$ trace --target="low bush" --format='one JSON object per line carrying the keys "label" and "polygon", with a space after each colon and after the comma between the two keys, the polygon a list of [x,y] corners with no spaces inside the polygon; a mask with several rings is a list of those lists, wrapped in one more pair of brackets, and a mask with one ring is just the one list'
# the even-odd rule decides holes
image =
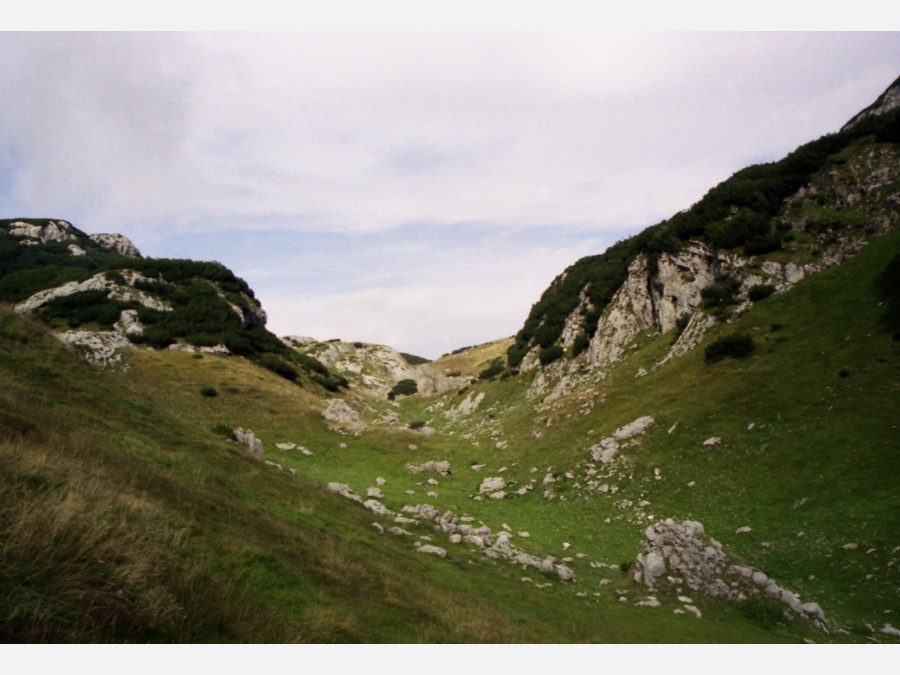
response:
{"label": "low bush", "polygon": [[727,357],[734,358],[741,358],[747,356],[755,349],[755,345],[751,335],[740,333],[736,333],[721,337],[706,347],[705,352],[705,357],[706,361],[711,362],[717,361]]}
{"label": "low bush", "polygon": [[540,351],[539,356],[539,360],[542,366],[548,365],[556,361],[564,355],[564,351],[561,345],[555,344]]}
{"label": "low bush", "polygon": [[505,368],[505,365],[502,359],[495,359],[490,365],[479,373],[478,379],[482,380],[486,380],[502,373]]}
{"label": "low bush", "polygon": [[390,400],[394,400],[399,395],[407,396],[418,393],[418,389],[416,381],[412,379],[403,379],[398,382],[387,395]]}
{"label": "low bush", "polygon": [[276,374],[290,381],[297,381],[299,374],[295,368],[280,358],[272,354],[265,354],[258,359],[258,364]]}
{"label": "low bush", "polygon": [[775,286],[771,284],[758,284],[751,286],[748,290],[748,299],[752,302],[758,302],[764,300],[772,295],[776,290]]}
{"label": "low bush", "polygon": [[215,397],[219,394],[215,388],[207,386],[208,387],[202,387],[200,391],[201,395],[205,397]]}

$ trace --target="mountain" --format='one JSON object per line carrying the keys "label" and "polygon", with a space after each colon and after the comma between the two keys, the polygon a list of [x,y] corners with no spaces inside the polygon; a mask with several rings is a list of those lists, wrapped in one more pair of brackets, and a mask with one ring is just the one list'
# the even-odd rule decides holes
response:
{"label": "mountain", "polygon": [[[0,633],[5,641],[354,642],[898,642],[897,576],[900,566],[897,419],[900,372],[900,257],[897,112],[880,108],[843,131],[803,146],[782,161],[741,170],[688,210],[571,267],[546,290],[517,338],[468,347],[426,364],[381,345],[271,336],[250,287],[219,264],[140,258],[119,240],[87,236],[61,220],[22,219],[0,222],[0,382]],[[104,359],[94,347],[71,347],[72,332],[120,340]]]}
{"label": "mountain", "polygon": [[747,308],[751,288],[772,286],[780,293],[807,275],[840,263],[856,254],[870,237],[898,226],[896,141],[900,138],[900,82],[895,81],[872,106],[858,114],[840,132],[805,144],[780,161],[748,167],[715,187],[691,208],[610,247],[606,252],[579,260],[556,278],[533,308],[508,353],[510,367],[527,369],[548,365],[565,356],[572,360],[571,369],[603,367],[620,359],[631,340],[642,330],[683,331],[684,339],[673,345],[668,357],[686,353],[713,322],[726,320]]}

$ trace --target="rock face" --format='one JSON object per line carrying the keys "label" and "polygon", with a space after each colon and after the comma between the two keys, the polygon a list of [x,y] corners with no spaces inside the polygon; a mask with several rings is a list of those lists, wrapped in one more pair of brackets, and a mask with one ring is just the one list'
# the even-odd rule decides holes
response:
{"label": "rock face", "polygon": [[263,444],[261,440],[255,436],[252,431],[240,428],[234,429],[234,435],[236,440],[247,447],[249,453],[253,456],[259,459],[263,459]]}
{"label": "rock face", "polygon": [[25,237],[34,240],[38,241],[33,243],[45,243],[55,241],[61,241],[74,240],[78,238],[77,234],[71,223],[63,220],[54,221],[49,219],[46,223],[40,225],[18,221],[11,223],[8,229],[9,234],[20,237]]}
{"label": "rock face", "polygon": [[[85,235],[65,220],[48,220],[40,224],[21,221],[15,221],[9,224],[7,231],[10,235],[23,238],[20,243],[24,245],[44,244],[49,242],[78,241],[81,245],[73,244],[69,246],[70,253],[75,256],[82,256],[87,254],[84,248],[87,244]],[[117,253],[125,257],[134,258],[142,257],[139,251],[129,239],[119,234],[93,234],[86,238],[99,246]]]}
{"label": "rock face", "polygon": [[94,365],[105,367],[116,366],[122,363],[123,359],[122,354],[123,350],[132,349],[132,343],[121,333],[109,331],[77,331],[69,331],[55,335],[57,339],[73,348],[88,362]]}
{"label": "rock face", "polygon": [[366,428],[365,423],[360,420],[359,413],[353,409],[342,399],[331,399],[326,408],[322,413],[322,417],[331,423],[329,426],[334,430],[344,433],[349,433],[353,435],[360,435]]}
{"label": "rock face", "polygon": [[841,130],[843,130],[851,128],[867,117],[884,114],[900,107],[900,78],[897,78],[888,88],[874,103],[863,110],[848,121]]}
{"label": "rock face", "polygon": [[589,449],[592,461],[607,464],[613,461],[621,447],[626,446],[625,442],[643,434],[654,422],[654,418],[650,416],[643,416],[633,422],[618,429],[609,437],[603,439]]}
{"label": "rock face", "polygon": [[112,299],[124,302],[136,302],[146,307],[160,311],[170,311],[171,307],[166,303],[145,292],[133,287],[134,281],[149,281],[137,272],[125,270],[121,276],[127,281],[124,285],[102,273],[97,274],[82,282],[69,282],[57,287],[40,291],[16,305],[16,311],[20,313],[31,313],[39,309],[52,300],[88,291],[104,290],[109,292]]}
{"label": "rock face", "polygon": [[[900,163],[897,152],[890,144],[857,147],[837,164],[824,166],[797,192],[784,200],[784,206],[771,223],[782,235],[778,256],[746,254],[746,248],[724,250],[698,239],[677,242],[678,251],[663,251],[651,259],[641,252],[629,264],[625,278],[603,310],[593,334],[584,334],[587,317],[597,314],[588,292],[595,280],[585,279],[576,306],[565,319],[557,345],[566,350],[578,347],[578,357],[560,359],[542,367],[539,361],[540,349],[532,343],[519,368],[525,371],[541,368],[529,394],[544,396],[548,388],[553,388],[546,401],[566,395],[579,386],[603,377],[607,368],[620,360],[635,347],[642,332],[665,333],[677,328],[683,331],[658,365],[694,349],[717,320],[703,308],[703,291],[725,276],[740,283],[734,303],[719,308],[718,320],[726,321],[750,308],[749,289],[759,285],[771,285],[775,292],[783,292],[809,275],[844,262],[857,254],[871,237],[900,226]],[[872,106],[850,121],[900,108],[900,84],[898,80]],[[562,287],[569,270],[553,282],[542,301],[543,322],[556,321],[546,307],[553,308],[554,290]],[[570,295],[560,295],[558,302],[570,306]],[[845,215],[848,207],[855,209],[852,218]],[[726,221],[739,212],[735,206]],[[540,377],[557,380],[553,386]],[[543,323],[531,328],[537,332]]]}
{"label": "rock face", "polygon": [[142,256],[137,248],[128,238],[118,234],[94,234],[89,236],[90,239],[103,247],[114,251],[125,257],[134,258],[141,258]]}
{"label": "rock face", "polygon": [[416,381],[419,396],[429,397],[441,394],[457,386],[457,382],[443,374],[429,364],[412,365],[398,352],[389,346],[340,341],[316,342],[306,338],[282,338],[288,345],[311,355],[352,382],[354,387],[366,390],[380,396],[386,396],[393,386],[405,378]]}
{"label": "rock face", "polygon": [[753,596],[768,597],[781,601],[792,611],[813,621],[824,623],[824,613],[817,603],[802,603],[796,594],[780,587],[763,572],[738,563],[734,557],[727,554],[718,542],[708,537],[701,522],[685,521],[679,524],[671,519],[647,527],[642,553],[636,557],[634,580],[651,588],[666,584],[681,592],[684,585],[693,592],[733,601],[743,601]]}

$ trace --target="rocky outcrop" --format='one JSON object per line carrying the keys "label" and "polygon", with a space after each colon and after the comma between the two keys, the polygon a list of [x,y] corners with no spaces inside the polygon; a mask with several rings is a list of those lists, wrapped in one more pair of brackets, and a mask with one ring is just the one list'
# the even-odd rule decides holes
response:
{"label": "rocky outcrop", "polygon": [[707,596],[733,601],[744,601],[751,597],[768,597],[781,602],[797,614],[824,625],[824,612],[816,602],[802,603],[798,595],[781,587],[764,573],[742,564],[732,555],[727,554],[719,542],[708,537],[701,522],[685,521],[679,524],[668,518],[646,528],[643,549],[635,561],[634,580],[651,588],[667,585],[676,592],[682,592],[684,587]]}
{"label": "rocky outcrop", "polygon": [[134,258],[142,257],[135,245],[127,238],[119,234],[95,234],[87,236],[72,226],[67,220],[48,220],[42,223],[31,223],[23,221],[14,221],[7,226],[6,230],[10,235],[22,238],[21,244],[25,245],[44,244],[51,242],[76,241],[81,244],[69,244],[69,252],[74,256],[81,256],[86,255],[85,247],[90,247],[88,240],[98,246],[115,252],[125,257]]}
{"label": "rocky outcrop", "polygon": [[92,331],[74,330],[55,334],[56,338],[73,349],[86,361],[91,364],[103,367],[117,366],[123,363],[123,352],[134,347],[122,333],[111,331]]}
{"label": "rocky outcrop", "polygon": [[236,428],[233,432],[236,441],[246,446],[249,453],[257,459],[264,459],[262,440],[256,437],[252,431],[241,428]]}
{"label": "rocky outcrop", "polygon": [[447,461],[435,461],[431,460],[419,465],[407,464],[406,468],[410,472],[414,473],[429,472],[434,472],[443,475],[451,475],[452,471],[450,463]]}
{"label": "rocky outcrop", "polygon": [[444,412],[443,415],[449,419],[453,420],[457,420],[463,417],[470,415],[477,410],[479,406],[484,399],[486,394],[483,392],[470,392],[459,405]]}
{"label": "rocky outcrop", "polygon": [[88,237],[99,245],[115,252],[125,257],[132,258],[140,258],[143,256],[129,238],[119,234],[93,234]]}
{"label": "rocky outcrop", "polygon": [[41,243],[65,241],[78,239],[78,233],[69,222],[62,220],[55,221],[49,220],[42,224],[34,224],[21,221],[17,221],[10,223],[7,230],[10,235],[27,238],[34,243]]}
{"label": "rocky outcrop", "polygon": [[[650,416],[643,416],[633,422],[618,429],[610,436],[603,439],[589,449],[592,461],[608,464],[614,460],[621,447],[626,447],[636,442],[630,440],[644,433],[654,422],[654,418]],[[626,440],[631,442],[626,444]]]}
{"label": "rocky outcrop", "polygon": [[327,342],[309,342],[308,338],[290,337],[282,339],[288,345],[310,354],[327,366],[348,379],[357,388],[368,391],[379,396],[386,396],[393,386],[402,380],[409,379],[416,381],[418,395],[426,397],[436,396],[457,387],[457,381],[448,377],[429,364],[411,365],[399,352],[388,346],[336,340]]}
{"label": "rocky outcrop", "polygon": [[120,275],[127,281],[124,285],[118,280],[103,273],[99,273],[82,282],[72,281],[57,287],[40,291],[16,305],[16,311],[20,313],[31,313],[38,310],[45,305],[55,299],[72,295],[83,292],[102,290],[108,291],[111,299],[126,302],[136,302],[148,308],[160,311],[171,311],[171,305],[139,289],[132,286],[137,280],[148,281],[145,277],[136,272],[125,270]]}
{"label": "rocky outcrop", "polygon": [[851,128],[867,117],[885,114],[900,107],[900,78],[898,78],[880,95],[873,104],[867,107],[857,114],[842,127],[842,131]]}
{"label": "rocky outcrop", "polygon": [[365,423],[361,420],[358,412],[352,408],[343,399],[331,399],[326,408],[322,413],[322,417],[330,422],[329,427],[333,430],[343,433],[348,433],[354,435],[360,435],[366,428]]}

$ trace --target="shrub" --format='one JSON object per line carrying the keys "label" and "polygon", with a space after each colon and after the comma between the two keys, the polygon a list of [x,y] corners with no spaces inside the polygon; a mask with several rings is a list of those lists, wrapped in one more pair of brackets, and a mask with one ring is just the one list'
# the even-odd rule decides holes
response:
{"label": "shrub", "polygon": [[409,423],[408,428],[412,430],[416,430],[421,429],[425,427],[427,423],[424,421],[416,421]]}
{"label": "shrub", "polygon": [[215,397],[219,394],[215,388],[208,386],[201,388],[200,392],[202,396],[207,397]]}
{"label": "shrub", "polygon": [[739,280],[728,275],[724,275],[717,279],[716,283],[706,287],[701,290],[701,296],[702,298],[701,307],[708,310],[722,310],[731,305],[737,304],[737,296],[741,285]]}
{"label": "shrub", "polygon": [[339,375],[329,373],[327,376],[315,375],[312,376],[313,381],[317,383],[329,391],[334,392],[338,392],[341,388],[345,388],[349,387],[349,383],[346,378]]}
{"label": "shrub", "polygon": [[495,359],[490,365],[479,373],[478,379],[483,380],[489,379],[503,372],[505,366],[502,359]]}
{"label": "shrub", "polygon": [[291,381],[297,381],[299,374],[295,368],[280,358],[272,354],[265,354],[258,359],[258,364],[280,376]]}
{"label": "shrub", "polygon": [[737,333],[721,337],[706,347],[705,354],[705,359],[709,362],[713,362],[727,357],[736,358],[741,358],[747,356],[755,349],[755,344],[751,336],[747,334]]}
{"label": "shrub", "polygon": [[563,348],[559,344],[555,344],[540,351],[539,356],[539,360],[542,366],[548,365],[554,362],[563,356],[564,352]]}
{"label": "shrub", "polygon": [[751,286],[748,290],[748,296],[749,300],[755,303],[763,300],[771,296],[776,290],[775,286],[771,284],[758,284]]}
{"label": "shrub", "polygon": [[412,379],[403,379],[398,382],[387,395],[390,400],[394,400],[398,395],[402,395],[406,396],[418,393],[418,389],[416,381]]}
{"label": "shrub", "polygon": [[690,314],[683,314],[676,319],[676,337],[681,336],[689,323],[691,319],[692,315]]}
{"label": "shrub", "polygon": [[234,431],[232,428],[226,425],[221,424],[213,427],[212,432],[225,438],[229,440],[235,440]]}

